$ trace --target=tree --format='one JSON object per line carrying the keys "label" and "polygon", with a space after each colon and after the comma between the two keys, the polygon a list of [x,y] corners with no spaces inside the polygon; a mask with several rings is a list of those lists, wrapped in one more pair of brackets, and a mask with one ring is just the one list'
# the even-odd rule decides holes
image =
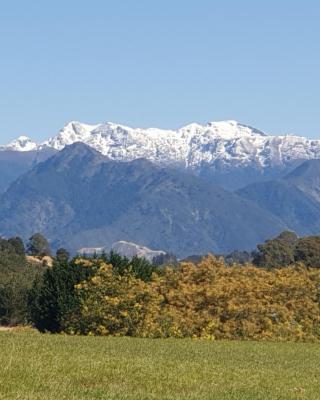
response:
{"label": "tree", "polygon": [[70,255],[70,254],[67,250],[63,248],[59,248],[56,252],[56,258],[59,263],[67,263],[69,259]]}
{"label": "tree", "polygon": [[309,236],[311,237],[306,237],[299,239],[295,247],[294,254],[295,261],[304,263],[303,264],[308,267],[320,268],[320,236]]}
{"label": "tree", "polygon": [[29,297],[29,308],[31,321],[38,330],[42,332],[48,331],[54,333],[60,332],[64,327],[65,321],[73,310],[77,307],[77,301],[75,295],[75,285],[84,280],[88,279],[94,272],[98,265],[82,259],[77,259],[69,262],[55,260],[52,268],[47,268],[44,273],[42,278],[35,281]]}
{"label": "tree", "polygon": [[152,274],[156,271],[156,267],[149,262],[149,261],[144,258],[138,257],[139,256],[134,256],[131,260],[129,266],[129,270],[134,276],[136,278],[146,282],[150,281],[152,277]]}
{"label": "tree", "polygon": [[284,243],[285,243],[290,246],[291,245],[295,245],[298,239],[298,237],[295,232],[289,231],[282,231],[284,232],[280,233],[276,239],[281,241]]}
{"label": "tree", "polygon": [[24,253],[22,253],[18,248],[18,252],[17,253],[17,249],[10,241],[0,238],[0,268],[11,269],[15,270],[16,269],[25,267],[26,263],[26,258]]}
{"label": "tree", "polygon": [[107,264],[111,264],[113,268],[113,272],[118,274],[123,275],[129,272],[135,276],[135,277],[144,281],[151,281],[152,273],[156,271],[156,267],[146,259],[141,257],[135,256],[131,259],[120,255],[112,251],[108,254],[105,254],[99,258]]}
{"label": "tree", "polygon": [[24,267],[25,268],[7,269],[1,269],[0,274],[0,324],[7,325],[27,324],[29,318],[28,307],[28,299],[29,293],[33,285],[34,281],[40,277],[43,271],[40,265],[31,264]]}
{"label": "tree", "polygon": [[178,262],[177,257],[172,253],[164,253],[166,254],[161,254],[157,256],[154,257],[152,261],[153,265],[158,266],[156,267],[172,265],[173,266],[177,266]]}
{"label": "tree", "polygon": [[0,324],[13,325],[26,323],[28,319],[27,300],[29,291],[37,274],[41,273],[39,267],[35,265],[28,265],[24,252],[23,244],[21,238],[12,238],[8,240],[0,239]]}
{"label": "tree", "polygon": [[9,244],[12,245],[15,250],[16,254],[23,255],[25,255],[25,249],[24,244],[21,238],[19,237],[12,237],[14,238],[10,238],[8,241]]}
{"label": "tree", "polygon": [[258,251],[254,255],[253,263],[260,267],[273,268],[289,266],[295,262],[294,251],[295,245],[298,239],[295,233],[287,231],[280,233],[280,235],[273,240],[268,240],[263,244],[257,245]]}
{"label": "tree", "polygon": [[242,251],[236,250],[224,257],[226,264],[230,265],[235,264],[246,264],[252,261],[252,258],[255,256],[251,253],[246,251]]}
{"label": "tree", "polygon": [[27,251],[30,255],[35,256],[43,257],[46,256],[51,256],[51,252],[49,244],[47,240],[42,234],[38,233],[36,233],[30,237],[29,241],[27,245]]}

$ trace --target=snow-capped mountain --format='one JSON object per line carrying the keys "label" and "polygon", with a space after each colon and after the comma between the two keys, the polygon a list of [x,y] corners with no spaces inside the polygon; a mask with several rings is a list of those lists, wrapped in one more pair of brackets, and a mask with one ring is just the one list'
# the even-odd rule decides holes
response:
{"label": "snow-capped mountain", "polygon": [[223,121],[219,122],[211,122],[205,125],[193,123],[176,130],[167,130],[152,128],[145,129],[129,127],[109,122],[97,125],[90,125],[77,122],[69,122],[56,136],[37,146],[30,139],[23,137],[2,148],[23,151],[46,148],[61,150],[67,145],[77,142],[82,142],[92,147],[113,160],[128,161],[140,158],[145,158],[157,164],[168,165],[179,165],[197,170],[205,166],[215,169],[226,169],[241,166],[262,169],[269,167],[280,167],[294,161],[320,158],[320,140],[311,140],[304,137],[290,135],[280,136],[269,135],[249,126],[241,124],[235,121]]}
{"label": "snow-capped mountain", "polygon": [[6,150],[24,152],[30,151],[37,150],[38,146],[35,142],[32,141],[29,137],[25,136],[21,136],[7,145],[5,146],[0,146],[0,150]]}

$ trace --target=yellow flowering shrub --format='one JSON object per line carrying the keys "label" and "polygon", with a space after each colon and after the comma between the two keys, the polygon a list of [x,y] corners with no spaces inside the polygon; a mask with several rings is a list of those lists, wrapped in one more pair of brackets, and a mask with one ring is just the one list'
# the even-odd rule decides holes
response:
{"label": "yellow flowering shrub", "polygon": [[250,266],[227,266],[219,259],[209,256],[197,265],[190,263],[182,263],[178,269],[167,268],[162,275],[154,274],[151,282],[144,282],[128,274],[121,276],[114,274],[110,265],[102,265],[95,276],[77,286],[81,306],[77,314],[70,319],[70,331],[83,334],[124,335],[147,337],[186,337],[216,339],[295,340],[307,340],[320,339],[320,271],[316,269],[308,269],[301,265],[280,269],[268,270]]}
{"label": "yellow flowering shrub", "polygon": [[[164,296],[166,300],[161,309],[161,313],[158,317],[159,324],[171,322],[171,327],[181,336],[233,339],[239,338],[252,339],[311,339],[320,337],[320,313],[319,302],[320,272],[316,270],[309,270],[301,266],[291,267],[275,270],[265,270],[250,266],[237,266],[227,267],[220,261],[212,257],[208,257],[196,266],[190,263],[182,265],[180,269],[176,272],[170,270],[166,271],[165,276],[158,278],[158,291]],[[169,333],[167,329],[163,336]]]}
{"label": "yellow flowering shrub", "polygon": [[70,317],[70,323],[67,331],[79,334],[110,335],[120,336],[121,335],[136,336],[138,331],[142,331],[148,306],[156,300],[157,293],[152,290],[151,286],[129,274],[121,275],[114,273],[112,266],[102,263],[96,274],[88,280],[75,286],[78,293],[80,306],[78,311]]}

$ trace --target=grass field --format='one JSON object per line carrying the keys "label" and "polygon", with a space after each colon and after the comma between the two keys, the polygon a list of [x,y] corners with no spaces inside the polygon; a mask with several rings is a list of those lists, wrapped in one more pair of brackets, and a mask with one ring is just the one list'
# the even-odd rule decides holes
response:
{"label": "grass field", "polygon": [[213,399],[221,400],[248,399],[260,400],[277,399],[309,399],[320,400],[320,346],[316,344],[292,343],[218,342],[183,340],[155,340],[120,338],[78,337],[41,335],[33,332],[14,332],[0,332],[0,399],[42,400],[105,399],[162,399],[188,400]]}

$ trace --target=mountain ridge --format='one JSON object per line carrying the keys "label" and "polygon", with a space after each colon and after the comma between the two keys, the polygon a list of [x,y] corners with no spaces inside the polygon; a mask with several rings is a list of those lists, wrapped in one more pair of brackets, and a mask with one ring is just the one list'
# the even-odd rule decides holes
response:
{"label": "mountain ridge", "polygon": [[285,165],[294,160],[302,160],[320,158],[320,140],[311,140],[302,136],[286,135],[270,135],[250,126],[231,120],[226,121],[210,122],[204,125],[192,123],[175,130],[152,128],[133,128],[123,125],[110,122],[93,125],[72,121],[65,125],[58,134],[38,145],[24,137],[28,144],[21,144],[21,138],[6,146],[0,146],[1,150],[8,150],[27,151],[29,145],[34,151],[49,147],[60,151],[66,146],[80,141],[94,148],[112,159],[122,161],[131,161],[137,158],[145,158],[158,164],[169,165],[177,164],[187,168],[196,169],[205,164],[214,168],[220,163],[226,168],[237,165],[246,166],[251,165],[261,169],[268,167]]}
{"label": "mountain ridge", "polygon": [[235,249],[253,249],[256,244],[286,229],[285,225],[277,218],[236,194],[202,180],[198,177],[176,169],[163,168],[143,159],[125,162],[119,162],[110,159],[83,143],[76,143],[65,148],[45,161],[34,166],[32,170],[17,179],[0,198],[0,234],[5,236],[20,235],[26,239],[36,232],[42,232],[49,238],[55,247],[66,246],[72,251],[85,247],[100,247],[101,244],[109,246],[116,241],[138,242],[150,248],[161,249],[183,257],[193,253],[225,253]]}

